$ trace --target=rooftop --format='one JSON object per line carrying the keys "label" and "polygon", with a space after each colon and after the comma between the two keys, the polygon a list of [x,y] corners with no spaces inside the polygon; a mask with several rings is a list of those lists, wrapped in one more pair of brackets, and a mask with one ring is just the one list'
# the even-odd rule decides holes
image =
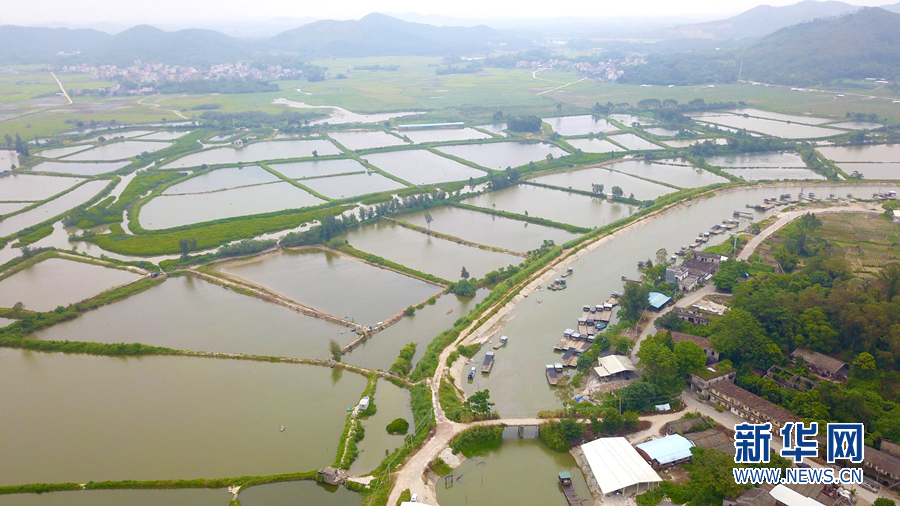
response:
{"label": "rooftop", "polygon": [[900,478],[900,458],[896,457],[884,452],[865,445],[864,452],[865,458],[864,465],[871,467],[882,473],[887,474],[895,478]]}
{"label": "rooftop", "polygon": [[711,350],[712,348],[711,341],[707,338],[673,331],[671,334],[674,342],[676,343],[684,341],[688,341],[692,342],[696,344],[705,350]]}
{"label": "rooftop", "polygon": [[663,465],[691,457],[691,449],[695,444],[682,435],[674,434],[636,445],[636,448],[641,451],[651,460]]}
{"label": "rooftop", "polygon": [[797,348],[792,354],[793,357],[801,356],[805,362],[823,371],[827,371],[833,375],[843,368],[848,367],[848,365],[844,362],[829,356],[803,348]]}
{"label": "rooftop", "polygon": [[798,417],[789,411],[766,400],[757,396],[729,381],[721,381],[711,385],[710,390],[734,399],[743,404],[752,410],[761,414],[765,419],[783,422],[798,420]]}
{"label": "rooftop", "polygon": [[613,437],[611,438],[601,438],[580,446],[583,452],[590,468],[601,490],[604,495],[641,483],[658,483],[663,480],[628,442],[625,437]]}
{"label": "rooftop", "polygon": [[602,378],[614,375],[626,371],[636,371],[637,369],[633,363],[628,357],[621,355],[609,355],[598,358],[598,366],[593,369],[598,373],[598,375]]}
{"label": "rooftop", "polygon": [[663,307],[671,301],[671,297],[667,296],[664,294],[657,292],[649,292],[648,299],[649,305],[655,309],[659,309]]}

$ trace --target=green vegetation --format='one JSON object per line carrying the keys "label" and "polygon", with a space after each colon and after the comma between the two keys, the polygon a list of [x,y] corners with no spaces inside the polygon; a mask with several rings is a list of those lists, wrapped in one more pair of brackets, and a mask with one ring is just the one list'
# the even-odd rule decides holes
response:
{"label": "green vegetation", "polygon": [[388,424],[386,427],[387,432],[393,435],[402,435],[407,433],[409,428],[409,423],[406,419],[402,418],[397,418]]}
{"label": "green vegetation", "polygon": [[29,245],[51,235],[54,229],[52,225],[46,225],[35,228],[33,226],[33,231],[27,231],[30,229],[26,229],[21,232],[28,232],[24,235],[20,236],[17,242],[13,243],[12,247],[19,248]]}
{"label": "green vegetation", "polygon": [[585,427],[582,423],[571,418],[565,418],[559,421],[548,421],[542,424],[539,428],[539,437],[549,448],[559,452],[567,452],[574,443],[582,439]]}
{"label": "green vegetation", "polygon": [[461,453],[468,458],[498,448],[502,443],[502,435],[505,424],[490,426],[474,426],[466,429],[455,436],[451,441],[449,445],[455,455]]}
{"label": "green vegetation", "polygon": [[561,229],[578,234],[583,234],[591,231],[591,229],[558,222],[534,216],[527,216],[496,209],[478,207],[460,202],[452,202],[447,204],[461,208],[485,213],[525,222]]}
{"label": "green vegetation", "polygon": [[445,461],[438,457],[430,464],[431,470],[439,477],[443,477],[453,472],[453,468],[448,465]]}
{"label": "green vegetation", "polygon": [[404,378],[412,369],[412,360],[416,350],[416,343],[409,343],[401,349],[398,357],[392,365],[389,371]]}

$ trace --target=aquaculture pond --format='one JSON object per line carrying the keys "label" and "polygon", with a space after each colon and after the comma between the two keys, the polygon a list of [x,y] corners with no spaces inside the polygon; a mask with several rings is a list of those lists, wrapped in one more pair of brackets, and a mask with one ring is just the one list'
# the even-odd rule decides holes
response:
{"label": "aquaculture pond", "polygon": [[808,169],[796,168],[727,168],[723,171],[749,181],[760,180],[823,180],[827,178]]}
{"label": "aquaculture pond", "polygon": [[227,147],[219,147],[185,156],[167,164],[164,168],[169,169],[174,168],[193,167],[201,165],[249,163],[267,160],[294,158],[313,157],[313,150],[320,156],[341,154],[341,151],[328,140],[312,140],[264,141],[245,145],[241,148]]}
{"label": "aquaculture pond", "polygon": [[653,128],[644,128],[643,130],[648,133],[653,135],[665,137],[670,137],[678,135],[680,131],[678,130],[664,128],[658,127]]}
{"label": "aquaculture pond", "polygon": [[[661,160],[657,162],[648,162],[640,160],[629,160],[608,165],[605,167],[624,173],[684,188],[700,187],[715,183],[727,182],[727,179],[705,170],[694,167],[684,162],[673,160]],[[630,193],[629,189],[622,187],[626,195]]]}
{"label": "aquaculture pond", "polygon": [[724,145],[727,141],[723,138],[698,138],[694,139],[675,139],[662,141],[666,145],[675,148],[682,148],[691,146],[697,144],[701,144],[710,141],[717,145]]}
{"label": "aquaculture pond", "polygon": [[828,137],[844,133],[846,130],[841,130],[815,126],[759,118],[730,115],[696,118],[700,121],[708,122],[738,129],[743,129],[768,135],[793,139]]}
{"label": "aquaculture pond", "polygon": [[361,417],[360,420],[365,430],[365,438],[358,445],[360,454],[347,471],[353,476],[358,476],[371,472],[378,467],[388,454],[398,447],[403,445],[405,435],[392,435],[387,432],[386,428],[389,423],[398,418],[404,418],[409,424],[409,433],[414,433],[414,423],[408,390],[399,387],[386,380],[379,380],[376,389],[373,401],[377,408],[375,415],[368,417]]}
{"label": "aquaculture pond", "polygon": [[485,175],[484,171],[467,166],[455,161],[422,149],[367,154],[363,157],[373,165],[389,173],[413,184],[429,184],[452,181],[467,180],[471,177],[478,178]]}
{"label": "aquaculture pond", "polygon": [[[120,130],[110,130],[83,140],[77,142],[98,142],[101,136],[106,140],[121,137],[127,139],[143,136],[153,133],[151,130],[134,130],[130,131]],[[162,139],[166,141],[170,139]]]}
{"label": "aquaculture pond", "polygon": [[470,161],[487,168],[498,170],[524,165],[530,162],[545,160],[549,154],[555,158],[569,154],[556,146],[543,143],[507,142],[496,143],[460,145],[438,147],[439,151]]}
{"label": "aquaculture pond", "polygon": [[4,203],[0,202],[0,217],[8,213],[14,212],[27,206],[33,204],[29,202],[22,202],[14,203],[16,202]]}
{"label": "aquaculture pond", "polygon": [[581,115],[579,116],[571,116],[543,118],[543,121],[547,123],[552,127],[553,131],[563,136],[571,136],[584,135],[592,133],[600,133],[619,129],[617,127],[605,119],[589,115]]}
{"label": "aquaculture pond", "polygon": [[663,149],[663,147],[631,133],[623,133],[625,134],[620,134],[608,136],[609,139],[623,146],[629,150],[644,150]]}
{"label": "aquaculture pond", "polygon": [[359,164],[355,159],[346,159],[314,160],[304,162],[274,163],[267,165],[272,169],[289,178],[293,179],[347,173],[366,171],[366,168]]}
{"label": "aquaculture pond", "polygon": [[243,186],[280,181],[277,176],[258,166],[245,166],[241,168],[234,167],[218,169],[191,178],[166,188],[162,195],[173,195],[208,192]]}
{"label": "aquaculture pond", "polygon": [[161,131],[145,135],[140,137],[140,140],[174,140],[179,138],[190,132],[186,131]]}
{"label": "aquaculture pond", "polygon": [[41,201],[70,188],[83,180],[78,178],[14,173],[0,178],[0,201]]}
{"label": "aquaculture pond", "polygon": [[490,138],[490,135],[471,128],[456,128],[452,129],[436,129],[408,130],[398,131],[397,133],[408,138],[417,144],[429,142],[441,142]]}
{"label": "aquaculture pond", "polygon": [[[544,240],[551,240],[558,244],[562,244],[578,236],[561,229],[534,224],[476,211],[448,206],[427,210],[433,220],[429,227],[433,230],[479,244],[489,245],[523,253],[540,247]],[[397,218],[425,228],[429,226],[425,217],[425,210],[414,213],[402,215]]]}
{"label": "aquaculture pond", "polygon": [[507,123],[496,123],[495,124],[481,125],[477,128],[502,136],[507,136],[507,132],[504,132],[508,127]]}
{"label": "aquaculture pond", "polygon": [[815,117],[808,115],[800,116],[773,112],[749,108],[730,111],[734,114],[740,116],[744,114],[761,118],[787,122],[800,123],[815,125],[823,124],[832,121],[831,119]]}
{"label": "aquaculture pond", "polygon": [[462,267],[466,268],[473,277],[479,278],[488,272],[511,264],[517,265],[525,259],[517,256],[485,250],[430,236],[387,221],[380,221],[374,224],[364,226],[340,236],[349,241],[349,244],[359,250],[382,257],[413,269],[438,276],[446,280],[455,281],[459,279]]}
{"label": "aquaculture pond", "polygon": [[301,180],[300,183],[318,193],[330,198],[338,199],[403,188],[405,185],[374,172],[369,173],[335,176]]}
{"label": "aquaculture pond", "polygon": [[110,288],[136,280],[140,276],[132,272],[58,258],[49,258],[17,272],[11,276],[0,281],[0,307],[11,307],[18,302],[22,302],[25,308],[34,311],[47,311],[74,303],[96,295]]}
{"label": "aquaculture pond", "polygon": [[538,183],[590,192],[592,192],[594,183],[604,185],[603,192],[608,195],[614,186],[622,188],[626,196],[632,193],[638,200],[652,200],[662,195],[677,191],[673,188],[650,182],[603,167],[571,170],[538,177],[531,180]]}
{"label": "aquaculture pond", "polygon": [[504,430],[504,440],[500,447],[468,459],[453,471],[454,480],[451,487],[446,486],[443,480],[439,480],[436,486],[438,498],[442,506],[492,506],[497,504],[497,498],[502,496],[504,504],[518,504],[551,505],[566,504],[566,500],[558,481],[557,472],[570,471],[574,486],[581,499],[591,502],[591,496],[584,477],[573,456],[568,453],[560,453],[549,449],[539,439],[518,439],[513,428]]}
{"label": "aquaculture pond", "polygon": [[130,161],[90,163],[92,162],[63,162],[52,161],[40,163],[31,169],[36,172],[38,171],[91,176],[111,172],[119,169],[131,163]]}
{"label": "aquaculture pond", "polygon": [[3,506],[121,506],[126,504],[130,506],[156,506],[179,505],[202,506],[227,506],[232,496],[224,489],[170,489],[150,490],[131,489],[127,490],[85,490],[36,494],[18,494],[4,495],[2,500]]}
{"label": "aquaculture pond", "polygon": [[464,203],[490,209],[494,208],[508,212],[539,217],[553,221],[591,228],[613,222],[632,213],[635,208],[625,204],[608,202],[604,200],[563,191],[537,187],[524,184],[519,184],[511,187],[464,200]]}
{"label": "aquaculture pond", "polygon": [[0,417],[0,432],[16,436],[0,438],[0,454],[16,455],[16,459],[0,459],[0,485],[117,480],[143,480],[278,474],[321,468],[333,462],[346,415],[346,408],[356,404],[367,381],[364,376],[323,367],[250,361],[163,356],[131,358],[39,353],[13,349],[0,349],[0,382],[9,387],[0,391],[2,405],[15,407]]}
{"label": "aquaculture pond", "polygon": [[325,359],[329,357],[328,341],[334,339],[344,346],[356,338],[349,328],[324,320],[303,315],[284,307],[232,291],[190,276],[169,278],[160,285],[116,303],[83,314],[78,318],[37,332],[32,336],[38,339],[109,342],[133,342],[176,349]]}
{"label": "aquaculture pond", "polygon": [[89,200],[96,195],[108,185],[109,181],[91,181],[81,185],[69,192],[31,210],[3,219],[0,223],[0,237],[6,236],[23,229],[43,222],[61,214]]}
{"label": "aquaculture pond", "polygon": [[169,147],[171,143],[160,142],[140,141],[133,141],[115,142],[102,145],[86,151],[64,157],[68,161],[80,161],[95,160],[102,161],[121,160],[136,156],[144,152],[154,152]]}
{"label": "aquaculture pond", "polygon": [[232,217],[257,214],[318,205],[324,201],[286,182],[238,188],[210,193],[185,195],[162,195],[154,198],[140,209],[140,223],[147,229],[162,229]]}
{"label": "aquaculture pond", "polygon": [[242,506],[359,506],[362,500],[362,496],[343,487],[320,484],[310,481],[291,482],[277,483],[253,487],[240,492],[239,498]]}
{"label": "aquaculture pond", "polygon": [[635,123],[639,126],[659,124],[657,120],[653,118],[642,116],[638,116],[626,114],[610,114],[609,118],[617,121],[628,127],[634,126]]}
{"label": "aquaculture pond", "polygon": [[623,151],[623,148],[603,138],[585,138],[583,139],[568,139],[567,142],[573,147],[589,153],[605,153]]}
{"label": "aquaculture pond", "polygon": [[817,147],[817,150],[826,157],[836,162],[878,162],[885,163],[900,162],[900,144],[881,144],[879,145],[851,146],[831,146]]}
{"label": "aquaculture pond", "polygon": [[805,168],[807,167],[798,153],[792,152],[764,152],[762,153],[743,153],[706,157],[705,160],[709,165],[718,166],[725,168]]}
{"label": "aquaculture pond", "polygon": [[13,165],[19,166],[18,156],[16,152],[11,150],[0,150],[0,171],[8,169]]}
{"label": "aquaculture pond", "polygon": [[353,130],[349,131],[330,132],[329,136],[346,148],[352,150],[358,150],[390,146],[403,145],[407,144],[404,140],[383,131],[370,131]]}
{"label": "aquaculture pond", "polygon": [[[410,306],[425,301],[428,297],[441,291],[442,287],[389,270],[381,268],[332,252],[316,248],[305,248],[252,259],[221,264],[216,269],[227,275],[237,277],[284,295],[302,304],[339,317],[350,319],[362,325],[371,325],[389,318]],[[377,286],[377,296],[371,291]]]}
{"label": "aquaculture pond", "polygon": [[865,179],[900,179],[900,162],[888,163],[868,163],[838,162],[837,165],[848,174],[855,172],[861,173]]}
{"label": "aquaculture pond", "polygon": [[85,144],[83,145],[71,146],[52,148],[44,149],[40,151],[34,152],[31,154],[47,158],[57,158],[93,148],[93,145]]}

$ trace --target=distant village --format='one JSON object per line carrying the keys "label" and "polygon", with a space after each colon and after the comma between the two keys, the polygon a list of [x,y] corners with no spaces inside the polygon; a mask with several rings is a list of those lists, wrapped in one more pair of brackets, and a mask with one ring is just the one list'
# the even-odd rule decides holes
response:
{"label": "distant village", "polygon": [[626,72],[619,67],[624,67],[645,64],[646,62],[643,58],[637,57],[628,57],[623,60],[615,62],[611,61],[593,63],[587,62],[575,62],[568,60],[562,60],[556,59],[531,61],[523,60],[516,63],[516,68],[548,69],[549,68],[564,68],[576,70],[581,75],[602,80],[612,81],[616,80]]}

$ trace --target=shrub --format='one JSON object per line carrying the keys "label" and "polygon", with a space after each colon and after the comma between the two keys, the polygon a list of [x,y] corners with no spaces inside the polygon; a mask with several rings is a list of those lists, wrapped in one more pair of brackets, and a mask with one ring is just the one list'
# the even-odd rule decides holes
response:
{"label": "shrub", "polygon": [[388,424],[386,427],[387,432],[393,435],[402,435],[407,433],[409,429],[409,423],[406,419],[402,418],[397,418]]}

